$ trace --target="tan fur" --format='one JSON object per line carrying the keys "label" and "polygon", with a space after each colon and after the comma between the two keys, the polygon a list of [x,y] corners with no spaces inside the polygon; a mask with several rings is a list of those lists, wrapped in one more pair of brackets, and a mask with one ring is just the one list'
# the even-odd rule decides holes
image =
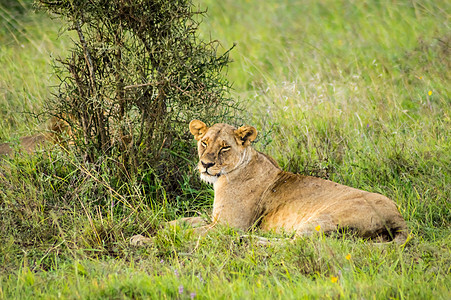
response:
{"label": "tan fur", "polygon": [[190,122],[190,131],[198,142],[199,163],[198,167],[202,179],[213,184],[215,193],[212,216],[213,223],[221,223],[244,231],[256,226],[266,231],[285,232],[293,232],[299,235],[311,234],[319,230],[326,233],[345,228],[351,230],[361,237],[403,243],[407,237],[407,227],[394,202],[382,195],[367,192],[315,177],[304,176],[282,171],[272,158],[253,149],[250,144],[257,137],[257,131],[252,126],[244,126],[237,129],[229,124],[216,124],[209,128],[198,119]]}
{"label": "tan fur", "polygon": [[[21,137],[19,140],[20,144],[20,148],[21,148],[26,151],[26,152],[31,153],[38,147],[44,145],[47,140],[47,139],[46,135],[42,134],[36,134],[31,136]],[[14,150],[10,145],[9,143],[2,143],[4,144],[0,144],[0,155],[11,155],[14,151]]]}
{"label": "tan fur", "polygon": [[[57,143],[61,142],[61,134],[64,132],[70,132],[69,125],[63,120],[59,119],[55,117],[52,117],[49,122],[48,128],[48,132],[44,133],[39,133],[31,136],[19,137],[19,148],[27,152],[28,153],[32,153],[43,146],[48,143]],[[14,152],[14,147],[11,147],[10,143],[2,143],[0,146],[0,155],[12,155]]]}

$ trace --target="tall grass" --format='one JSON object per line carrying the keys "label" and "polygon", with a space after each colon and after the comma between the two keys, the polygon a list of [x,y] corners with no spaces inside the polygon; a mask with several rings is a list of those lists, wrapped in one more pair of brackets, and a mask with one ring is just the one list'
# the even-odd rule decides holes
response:
{"label": "tall grass", "polygon": [[[450,50],[451,32],[449,22],[450,3],[446,1],[263,1],[203,0],[199,6],[208,8],[208,17],[201,26],[201,36],[210,36],[221,41],[226,49],[236,42],[228,75],[244,107],[241,118],[259,129],[257,148],[275,157],[284,169],[323,177],[355,187],[387,195],[397,203],[414,236],[408,246],[376,245],[357,239],[337,239],[318,236],[261,247],[250,240],[241,240],[233,230],[225,228],[198,240],[187,229],[160,229],[161,220],[208,211],[212,196],[212,189],[194,190],[187,179],[180,183],[184,194],[171,202],[154,199],[141,190],[134,180],[120,186],[111,183],[108,168],[83,166],[77,158],[57,148],[30,156],[17,156],[1,161],[0,173],[0,298],[180,298],[261,298],[300,299],[304,298],[447,299],[451,297],[451,203],[451,151]],[[39,130],[39,122],[21,111],[39,112],[55,81],[51,74],[49,53],[63,53],[69,46],[67,38],[57,38],[58,24],[41,14],[19,14],[1,6],[0,61],[3,67],[0,77],[0,140],[7,140]],[[144,248],[131,248],[127,238],[138,233],[153,237],[153,244]]]}
{"label": "tall grass", "polygon": [[2,71],[0,73],[0,141],[23,135],[29,134],[39,129],[43,120],[34,118],[33,114],[39,114],[43,109],[43,104],[48,98],[57,82],[57,78],[52,73],[52,59],[59,56],[70,47],[70,40],[68,36],[59,36],[61,24],[47,16],[33,12],[31,1],[6,1],[4,5],[0,4],[0,63]]}

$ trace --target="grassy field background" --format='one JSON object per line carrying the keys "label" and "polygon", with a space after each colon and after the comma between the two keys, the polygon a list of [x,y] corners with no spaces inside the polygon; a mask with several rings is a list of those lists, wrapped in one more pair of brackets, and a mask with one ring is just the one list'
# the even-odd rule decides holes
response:
{"label": "grassy field background", "polygon": [[[55,149],[51,156],[42,151],[34,155],[7,159],[0,165],[0,299],[56,298],[109,299],[164,298],[300,299],[304,298],[413,299],[449,299],[451,295],[451,142],[451,105],[450,96],[451,54],[450,1],[265,1],[201,0],[198,6],[209,9],[201,27],[200,38],[221,40],[225,51],[236,42],[227,76],[234,85],[233,93],[243,106],[239,117],[259,130],[257,148],[273,156],[285,170],[323,177],[354,187],[383,194],[395,200],[414,237],[407,246],[377,245],[353,238],[337,239],[318,236],[263,247],[254,244],[252,239],[240,241],[239,234],[229,229],[220,230],[198,240],[187,230],[160,230],[158,224],[166,219],[208,210],[212,200],[212,189],[205,185],[201,191],[184,185],[185,195],[172,204],[162,199],[150,199],[134,182],[113,190],[108,181],[108,170],[94,172],[84,168],[77,158]],[[42,118],[37,118],[58,80],[52,73],[51,58],[66,54],[71,45],[69,36],[58,34],[61,24],[47,15],[30,11],[29,1],[19,1],[0,6],[0,141],[17,142],[17,137],[43,131]],[[153,236],[154,244],[143,249],[128,246],[128,238],[137,233]]]}

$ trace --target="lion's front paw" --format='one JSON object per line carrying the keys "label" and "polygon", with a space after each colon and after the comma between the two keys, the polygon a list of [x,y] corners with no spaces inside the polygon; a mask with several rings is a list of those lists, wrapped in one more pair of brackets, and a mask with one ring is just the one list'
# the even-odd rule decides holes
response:
{"label": "lion's front paw", "polygon": [[145,237],[141,235],[134,235],[134,236],[130,238],[130,245],[135,246],[143,246],[152,242],[152,239]]}
{"label": "lion's front paw", "polygon": [[182,226],[186,226],[190,227],[195,228],[201,227],[207,225],[207,223],[203,217],[184,217],[186,218],[182,218],[168,222],[165,223],[165,225],[167,225],[171,227]]}

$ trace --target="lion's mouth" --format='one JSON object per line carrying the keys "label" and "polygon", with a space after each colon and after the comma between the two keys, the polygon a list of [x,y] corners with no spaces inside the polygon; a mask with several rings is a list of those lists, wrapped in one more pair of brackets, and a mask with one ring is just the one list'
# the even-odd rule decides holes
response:
{"label": "lion's mouth", "polygon": [[220,170],[216,172],[212,170],[210,169],[212,168],[207,168],[199,167],[199,171],[201,174],[202,175],[207,176],[218,177],[222,175],[222,170]]}
{"label": "lion's mouth", "polygon": [[212,167],[205,168],[205,167],[199,164],[198,166],[198,170],[199,170],[201,176],[207,177],[213,179],[211,180],[215,180],[225,173],[223,168],[217,168],[216,166],[212,168]]}
{"label": "lion's mouth", "polygon": [[218,177],[222,174],[219,172],[215,174],[208,173],[210,172],[207,170],[204,171],[200,173],[207,176],[211,176]]}

